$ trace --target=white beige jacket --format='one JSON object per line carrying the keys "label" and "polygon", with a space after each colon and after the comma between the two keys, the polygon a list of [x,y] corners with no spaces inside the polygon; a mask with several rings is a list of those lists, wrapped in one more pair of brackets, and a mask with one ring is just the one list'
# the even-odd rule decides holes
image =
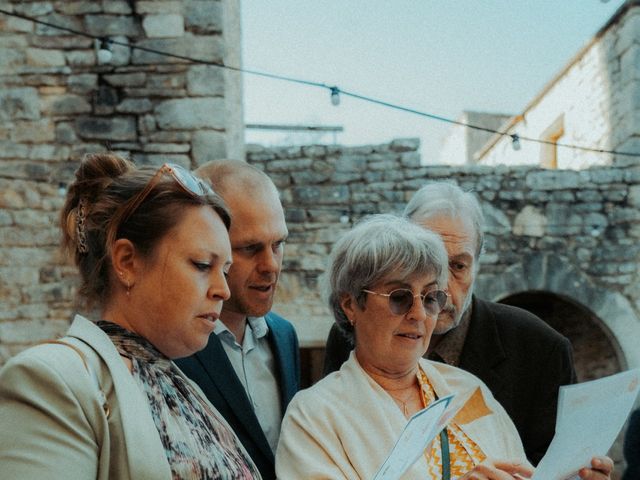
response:
{"label": "white beige jacket", "polygon": [[[276,457],[276,475],[281,480],[320,479],[371,480],[393,447],[407,421],[393,400],[361,367],[353,353],[341,368],[312,387],[297,394],[289,405],[284,419]],[[484,384],[475,376],[458,368],[421,359],[420,364],[440,398],[452,393],[465,392],[480,386],[485,405],[494,413],[477,418],[473,414],[467,416],[475,419],[459,426],[483,451],[488,457],[527,460],[515,426]],[[427,479],[426,460],[422,456],[401,479]]]}

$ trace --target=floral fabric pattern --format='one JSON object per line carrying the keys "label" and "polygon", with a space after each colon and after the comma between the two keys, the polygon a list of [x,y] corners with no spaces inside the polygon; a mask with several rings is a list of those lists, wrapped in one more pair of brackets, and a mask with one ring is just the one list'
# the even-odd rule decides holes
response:
{"label": "floral fabric pattern", "polygon": [[182,375],[175,364],[144,338],[110,322],[101,321],[97,324],[111,339],[122,356],[129,358],[133,364],[132,373],[133,377],[147,397],[152,415],[172,471],[172,478],[178,480],[213,479],[217,480],[256,479],[261,478],[252,461],[244,451],[232,430],[222,421],[219,413]]}

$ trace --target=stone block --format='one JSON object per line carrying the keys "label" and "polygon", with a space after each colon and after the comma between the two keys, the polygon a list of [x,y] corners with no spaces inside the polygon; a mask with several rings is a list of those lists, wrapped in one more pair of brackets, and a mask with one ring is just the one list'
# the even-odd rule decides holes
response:
{"label": "stone block", "polygon": [[55,127],[55,142],[62,144],[72,144],[77,143],[78,139],[76,135],[75,130],[72,124],[67,122],[58,122]]}
{"label": "stone block", "polygon": [[130,116],[116,117],[107,118],[82,116],[75,121],[76,132],[81,138],[114,141],[124,141],[135,140],[137,137],[136,125],[135,118]]}
{"label": "stone block", "polygon": [[509,218],[500,210],[488,203],[484,202],[481,205],[485,220],[485,230],[491,232],[495,235],[503,235],[511,232],[511,226]]}
{"label": "stone block", "polygon": [[23,143],[38,143],[53,142],[55,139],[54,125],[50,119],[43,119],[38,121],[26,122],[16,122],[11,137],[14,142]]}
{"label": "stone block", "polygon": [[530,205],[526,205],[517,215],[513,223],[513,234],[534,237],[540,237],[544,236],[547,223],[547,219],[539,209]]}
{"label": "stone block", "polygon": [[28,16],[33,17],[41,16],[46,15],[53,12],[54,8],[51,2],[36,1],[34,2],[21,2],[15,6],[15,12]]}
{"label": "stone block", "polygon": [[629,187],[628,196],[628,200],[630,205],[637,208],[640,208],[640,185],[633,185]]}
{"label": "stone block", "polygon": [[60,116],[73,115],[91,112],[92,108],[90,103],[82,96],[71,94],[55,96],[49,96],[43,100],[43,105],[42,109],[45,114],[49,115]]}
{"label": "stone block", "polygon": [[184,20],[181,14],[174,13],[169,13],[165,14],[150,14],[145,16],[142,23],[142,26],[148,38],[158,38],[179,37],[184,34]]}
{"label": "stone block", "polygon": [[[77,31],[86,31],[80,19],[76,17],[58,14],[59,13],[52,13],[38,19],[51,24]],[[37,35],[48,36],[61,36],[61,30],[59,29],[40,24],[35,25],[35,32]]]}
{"label": "stone block", "polygon": [[149,99],[145,98],[129,98],[124,100],[119,104],[115,108],[117,112],[122,113],[132,113],[137,114],[149,112],[153,109],[153,104]]}
{"label": "stone block", "polygon": [[319,172],[307,170],[303,171],[292,172],[291,175],[294,184],[303,185],[317,184],[322,183],[331,178],[331,172]]}
{"label": "stone block", "polygon": [[29,33],[34,30],[34,23],[30,21],[21,18],[13,17],[7,17],[9,18],[0,19],[0,24],[3,32],[16,32]]}
{"label": "stone block", "polygon": [[266,165],[266,171],[270,173],[272,172],[285,173],[289,173],[293,171],[299,171],[308,169],[312,167],[313,160],[309,158],[303,158],[299,159],[285,159],[275,160],[269,161]]}
{"label": "stone block", "polygon": [[[68,329],[69,325],[67,321],[55,320],[46,320],[42,319],[24,319],[16,321],[0,322],[0,342],[4,343],[27,344],[32,344],[42,340],[56,338],[62,335]],[[33,318],[35,306],[32,306],[32,310],[23,312],[19,318]],[[47,306],[44,302],[36,311],[41,315],[46,315],[47,310]],[[27,310],[25,307],[20,310]]]}
{"label": "stone block", "polygon": [[137,165],[149,165],[160,166],[166,163],[174,163],[182,166],[188,169],[192,168],[190,157],[186,155],[174,154],[154,154],[136,153],[132,156]]}
{"label": "stone block", "polygon": [[293,198],[294,202],[307,205],[322,204],[343,204],[349,200],[349,190],[347,186],[343,185],[338,185],[334,186],[320,186],[312,187],[308,186],[302,187],[296,187],[292,188]]}
{"label": "stone block", "polygon": [[84,74],[72,75],[68,77],[68,89],[70,93],[83,94],[85,95],[93,90],[97,88],[98,75],[88,73]]}
{"label": "stone block", "polygon": [[57,2],[56,7],[57,11],[65,15],[81,15],[97,13],[101,13],[103,10],[101,3],[102,2],[89,0],[66,0],[62,2]]}
{"label": "stone block", "polygon": [[0,121],[29,120],[36,120],[40,118],[39,97],[36,88],[24,87],[26,88],[0,89]]}
{"label": "stone block", "polygon": [[94,50],[85,50],[81,51],[75,50],[77,51],[70,51],[65,54],[67,63],[72,66],[80,67],[83,66],[92,66],[96,65],[97,61],[96,54]]}
{"label": "stone block", "polygon": [[200,33],[208,33],[221,32],[223,28],[223,11],[222,2],[206,0],[186,0],[184,3],[185,27],[190,30]]}
{"label": "stone block", "polygon": [[18,34],[10,35],[12,34],[6,34],[0,38],[0,49],[25,49],[28,47],[27,36]]}
{"label": "stone block", "polygon": [[143,35],[142,29],[136,18],[132,16],[100,14],[95,15],[89,14],[84,16],[84,31],[90,32],[94,35],[102,37],[118,35],[134,37],[138,37]]}
{"label": "stone block", "polygon": [[417,151],[420,146],[420,142],[419,138],[406,138],[402,139],[394,139],[389,145],[389,149],[394,152],[404,152]]}
{"label": "stone block", "polygon": [[205,97],[194,99],[189,98],[170,100],[162,102],[156,107],[155,112],[157,119],[158,126],[162,129],[198,129],[203,128],[224,129],[226,125],[226,117],[224,100],[220,98],[213,98]]}
{"label": "stone block", "polygon": [[62,51],[58,50],[35,48],[26,48],[26,60],[28,65],[43,66],[62,66],[66,64],[65,53]]}
{"label": "stone block", "polygon": [[[184,36],[171,39],[144,39],[136,42],[136,45],[177,55],[193,58],[204,61],[215,62],[222,62],[222,58],[224,50],[222,39],[218,36],[209,37],[186,34]],[[185,63],[187,60],[166,56],[161,56],[157,54],[145,51],[135,49],[132,54],[132,63],[139,64]]]}
{"label": "stone block", "polygon": [[104,13],[118,14],[123,15],[132,15],[133,11],[131,6],[133,2],[126,0],[102,0],[102,6]]}
{"label": "stone block", "polygon": [[102,78],[110,85],[117,87],[138,87],[146,85],[146,74],[143,72],[137,72],[135,73],[114,74],[108,75],[104,75]]}
{"label": "stone block", "polygon": [[192,132],[188,131],[159,131],[148,134],[150,135],[146,138],[151,142],[166,142],[171,143],[190,142],[192,138]]}
{"label": "stone block", "polygon": [[67,159],[70,154],[70,149],[66,146],[58,146],[51,144],[39,144],[32,147],[29,154],[29,159],[36,161],[59,162]]}
{"label": "stone block", "polygon": [[640,12],[636,9],[632,9],[628,15],[624,19],[623,23],[617,31],[617,39],[615,42],[615,51],[617,55],[624,53],[628,48],[635,44],[640,43],[640,18]]}
{"label": "stone block", "polygon": [[201,165],[209,161],[224,158],[227,156],[226,144],[226,137],[223,133],[215,131],[201,131],[194,132],[191,145],[192,149],[192,155],[195,165]]}
{"label": "stone block", "polygon": [[529,188],[539,190],[557,190],[578,188],[582,185],[580,173],[571,171],[546,170],[530,172],[526,176],[525,184]]}
{"label": "stone block", "polygon": [[146,88],[151,89],[164,89],[171,90],[182,89],[185,85],[185,76],[182,74],[170,73],[172,74],[149,74],[147,77]]}
{"label": "stone block", "polygon": [[362,180],[362,173],[356,172],[334,172],[331,178],[331,182],[336,183],[342,185],[353,182],[357,182]]}
{"label": "stone block", "polygon": [[363,172],[367,171],[368,164],[367,157],[363,156],[357,156],[343,155],[336,160],[336,172],[340,173],[353,172]]}
{"label": "stone block", "polygon": [[[12,141],[0,141],[0,159],[24,159],[28,158],[29,153],[29,149],[27,145],[16,143]],[[5,169],[9,166],[5,164],[3,167],[3,173],[7,174],[8,173]]]}
{"label": "stone block", "polygon": [[224,95],[224,73],[222,68],[213,66],[203,65],[196,65],[189,68],[186,76],[187,88],[188,94],[192,96],[220,96]]}
{"label": "stone block", "polygon": [[136,13],[141,14],[171,13],[181,13],[183,9],[183,1],[150,1],[138,0],[135,4]]}
{"label": "stone block", "polygon": [[183,144],[161,143],[149,143],[142,145],[143,152],[164,153],[188,153],[191,149],[190,144]]}

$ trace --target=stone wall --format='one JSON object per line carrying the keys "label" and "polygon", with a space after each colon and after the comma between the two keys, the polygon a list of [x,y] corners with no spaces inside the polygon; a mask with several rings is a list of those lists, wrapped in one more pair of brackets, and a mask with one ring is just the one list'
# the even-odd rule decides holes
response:
{"label": "stone wall", "polygon": [[266,171],[281,190],[290,233],[275,310],[295,321],[303,346],[323,345],[332,319],[319,294],[319,280],[333,242],[356,221],[364,215],[377,212],[400,212],[413,193],[427,181],[450,181],[475,192],[481,200],[486,219],[486,251],[483,255],[477,290],[485,299],[499,300],[520,292],[548,292],[580,305],[594,314],[619,345],[625,365],[640,366],[638,310],[640,306],[640,245],[640,166],[600,167],[578,171],[551,171],[535,167],[439,166],[420,166],[417,140],[396,140],[390,144],[359,147],[320,146],[270,148],[248,146],[248,161]]}
{"label": "stone wall", "polygon": [[133,158],[138,164],[172,162],[192,167],[210,159],[225,156],[244,156],[240,74],[130,48],[134,45],[217,62],[240,66],[239,0],[131,1],[37,1],[1,0],[0,8],[128,45],[114,45],[111,63],[99,64],[94,40],[0,13],[0,307],[0,362],[24,347],[43,338],[49,338],[65,330],[72,307],[74,270],[58,254],[57,216],[64,197],[64,190],[84,153],[109,149]]}
{"label": "stone wall", "polygon": [[[640,1],[627,1],[611,20],[542,90],[523,111],[500,129],[520,136],[585,146],[600,149],[640,153]],[[582,151],[522,141],[520,151],[514,151],[510,136],[496,137],[476,153],[479,162],[486,165],[508,164],[513,165],[544,165],[548,163],[555,149],[558,168],[584,168],[589,166],[634,163],[633,158]]]}

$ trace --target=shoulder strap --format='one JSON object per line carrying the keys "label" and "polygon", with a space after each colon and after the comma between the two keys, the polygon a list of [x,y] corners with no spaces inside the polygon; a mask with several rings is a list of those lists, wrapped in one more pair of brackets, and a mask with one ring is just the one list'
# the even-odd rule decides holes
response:
{"label": "shoulder strap", "polygon": [[99,379],[96,373],[89,364],[84,353],[80,348],[70,343],[60,340],[49,340],[40,342],[42,344],[57,344],[66,346],[74,350],[80,357],[83,363],[83,364],[96,388],[98,397],[107,419],[110,417],[110,408],[103,390],[100,385]]}

